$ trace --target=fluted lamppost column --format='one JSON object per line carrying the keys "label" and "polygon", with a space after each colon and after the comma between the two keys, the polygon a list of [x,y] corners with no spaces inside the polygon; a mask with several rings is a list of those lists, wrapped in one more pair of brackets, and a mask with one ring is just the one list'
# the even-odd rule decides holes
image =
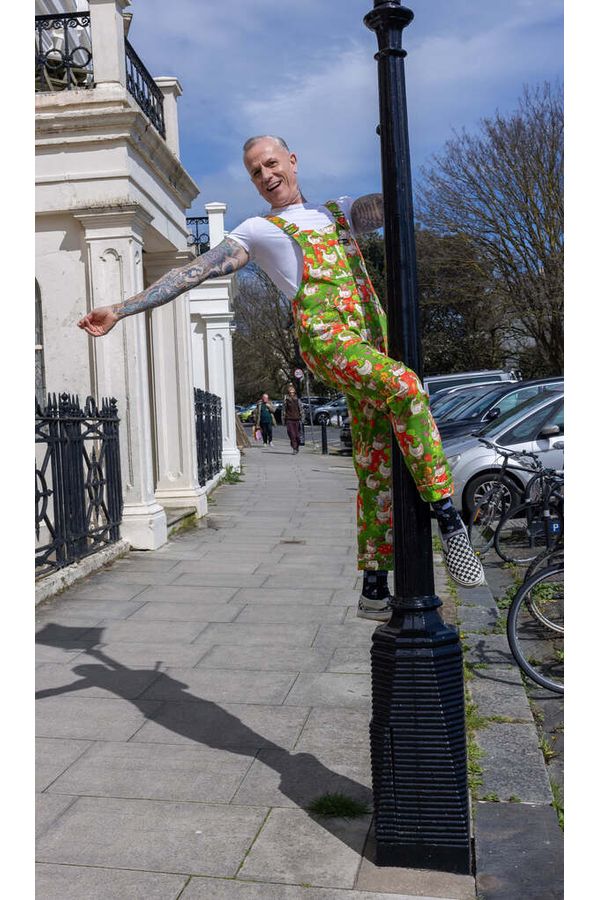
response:
{"label": "fluted lamppost column", "polygon": [[[392,620],[374,631],[371,654],[373,709],[370,730],[375,821],[376,863],[382,866],[400,866],[468,873],[471,869],[462,657],[457,630],[445,625],[438,611],[441,602],[435,594],[429,506],[420,499],[394,439],[393,446],[394,595]],[[365,25],[377,34],[382,177],[390,355],[422,375],[415,242],[404,69],[403,30],[413,19],[413,12],[396,0],[374,0],[374,7],[364,18]]]}

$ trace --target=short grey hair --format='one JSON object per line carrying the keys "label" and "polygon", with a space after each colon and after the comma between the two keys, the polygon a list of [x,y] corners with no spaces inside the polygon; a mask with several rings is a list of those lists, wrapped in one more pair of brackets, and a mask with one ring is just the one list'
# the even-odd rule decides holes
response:
{"label": "short grey hair", "polygon": [[291,152],[285,140],[279,136],[268,134],[263,134],[250,137],[245,142],[243,146],[243,154],[245,155],[248,150],[256,143],[264,139],[269,139],[273,140],[288,152]]}

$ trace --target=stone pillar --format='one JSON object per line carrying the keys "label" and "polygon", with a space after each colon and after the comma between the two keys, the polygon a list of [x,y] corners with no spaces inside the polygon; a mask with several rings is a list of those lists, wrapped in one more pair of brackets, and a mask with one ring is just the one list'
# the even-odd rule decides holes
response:
{"label": "stone pillar", "polygon": [[[155,499],[146,319],[142,313],[122,319],[104,338],[88,337],[93,393],[97,396],[116,396],[120,418],[120,442],[124,505],[122,535],[135,549],[156,549],[167,541],[166,513]],[[114,208],[89,208],[73,214],[83,227],[88,281],[88,309],[120,302],[140,292],[144,288],[142,261],[143,235],[152,217],[138,204],[124,204]]]}
{"label": "stone pillar", "polygon": [[167,145],[174,155],[179,159],[179,135],[178,120],[177,99],[182,93],[182,88],[177,78],[173,77],[158,77],[153,79],[161,91],[164,98],[163,108],[166,138],[165,138]]}
{"label": "stone pillar", "polygon": [[91,32],[94,80],[94,84],[114,83],[126,87],[125,53],[123,11],[130,5],[130,0],[89,0],[89,8],[91,20]]}
{"label": "stone pillar", "polygon": [[222,398],[223,466],[231,465],[239,472],[241,459],[236,440],[235,415],[235,403],[231,330],[230,326],[233,319],[233,313],[227,311],[203,315],[206,332],[207,390]]}
{"label": "stone pillar", "polygon": [[205,209],[208,215],[209,239],[211,249],[217,245],[223,240],[225,235],[224,226],[224,215],[227,209],[227,204],[219,202],[205,203]]}
{"label": "stone pillar", "polygon": [[[152,311],[150,323],[152,354],[151,364],[152,370],[156,460],[156,479],[155,496],[162,505],[169,508],[193,508],[200,517],[207,513],[206,489],[198,485],[193,385],[191,329],[189,300],[187,293]],[[189,250],[144,254],[144,268],[147,284],[151,284],[164,273],[187,262],[192,256]]]}

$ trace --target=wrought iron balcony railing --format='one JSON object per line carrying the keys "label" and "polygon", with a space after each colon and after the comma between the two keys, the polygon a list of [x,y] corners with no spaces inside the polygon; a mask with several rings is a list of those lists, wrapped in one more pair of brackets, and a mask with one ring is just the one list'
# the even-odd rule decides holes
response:
{"label": "wrought iron balcony railing", "polygon": [[125,42],[126,62],[126,78],[127,88],[162,137],[166,136],[163,107],[163,95],[141,60],[137,55],[126,38]]}
{"label": "wrought iron balcony railing", "polygon": [[35,92],[70,90],[93,87],[93,68],[90,17],[89,12],[35,16],[36,39],[35,44]]}
{"label": "wrought iron balcony railing", "polygon": [[202,217],[187,217],[186,222],[188,230],[187,245],[195,249],[196,257],[210,249],[209,232],[205,229],[208,225],[208,216]]}
{"label": "wrought iron balcony railing", "polygon": [[199,483],[202,487],[222,469],[222,408],[221,397],[194,387],[198,476]]}
{"label": "wrought iron balcony railing", "polygon": [[[91,21],[89,11],[65,14],[35,16],[36,41],[35,46],[35,92],[60,91],[94,87],[93,57],[91,33]],[[166,137],[163,106],[163,95],[145,66],[127,39],[125,41],[126,87],[162,137]]]}

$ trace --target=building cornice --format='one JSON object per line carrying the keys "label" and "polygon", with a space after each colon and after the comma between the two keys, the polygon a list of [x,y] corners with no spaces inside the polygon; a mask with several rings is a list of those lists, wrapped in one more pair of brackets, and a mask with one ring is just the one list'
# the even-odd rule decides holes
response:
{"label": "building cornice", "polygon": [[183,209],[188,209],[200,192],[199,188],[134,101],[126,92],[97,89],[90,91],[78,91],[68,92],[73,98],[72,103],[59,102],[56,98],[63,98],[65,92],[51,95],[53,99],[48,102],[38,101],[38,96],[45,100],[49,95],[36,95],[36,151],[61,151],[67,148],[86,150],[101,146],[120,144],[129,145],[145,162],[176,200]]}

